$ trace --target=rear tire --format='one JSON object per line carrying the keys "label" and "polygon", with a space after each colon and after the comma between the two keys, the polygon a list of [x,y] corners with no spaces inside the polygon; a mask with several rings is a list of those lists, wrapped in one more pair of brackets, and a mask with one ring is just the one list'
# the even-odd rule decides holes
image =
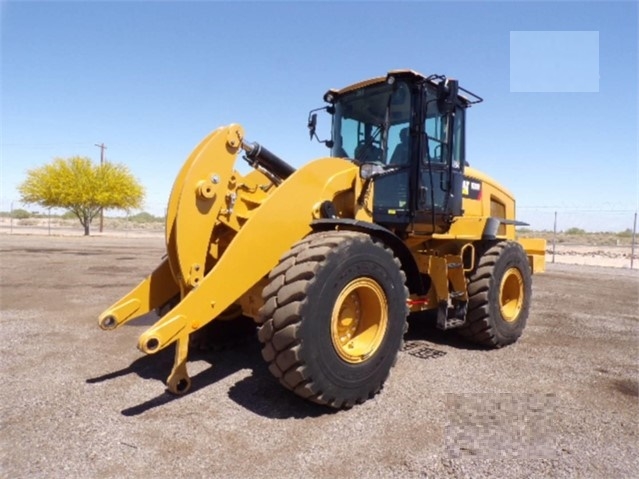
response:
{"label": "rear tire", "polygon": [[502,241],[488,248],[478,259],[477,266],[468,279],[468,288],[469,302],[465,325],[458,330],[461,335],[472,342],[495,348],[502,347],[516,342],[523,332],[528,317],[532,293],[532,281],[530,268],[526,254],[520,244],[512,241]]}
{"label": "rear tire", "polygon": [[408,309],[406,304],[408,293],[400,264],[391,251],[365,234],[340,231],[313,234],[295,245],[282,259],[269,275],[270,282],[263,292],[265,302],[260,312],[264,322],[258,334],[263,346],[262,355],[269,365],[269,370],[284,386],[300,396],[320,404],[338,408],[348,408],[373,396],[381,389],[393,366],[402,343]]}

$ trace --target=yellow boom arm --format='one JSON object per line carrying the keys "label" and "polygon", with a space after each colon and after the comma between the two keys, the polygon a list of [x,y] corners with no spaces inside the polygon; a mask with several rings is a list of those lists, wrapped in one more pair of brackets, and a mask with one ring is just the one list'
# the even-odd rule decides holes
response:
{"label": "yellow boom arm", "polygon": [[311,231],[310,224],[318,215],[319,205],[326,200],[333,201],[341,192],[357,190],[358,168],[349,161],[335,158],[325,158],[313,161],[293,173],[287,180],[280,183],[266,172],[254,171],[244,177],[233,169],[236,158],[244,143],[243,130],[239,125],[231,125],[217,130],[203,140],[186,161],[174,184],[168,207],[166,227],[167,258],[136,288],[101,314],[98,322],[102,329],[112,329],[130,320],[160,307],[179,293],[180,302],[139,337],[138,348],[148,354],[154,353],[177,341],[175,363],[167,384],[170,391],[183,394],[191,387],[186,368],[189,335],[213,320],[267,275],[286,251]]}

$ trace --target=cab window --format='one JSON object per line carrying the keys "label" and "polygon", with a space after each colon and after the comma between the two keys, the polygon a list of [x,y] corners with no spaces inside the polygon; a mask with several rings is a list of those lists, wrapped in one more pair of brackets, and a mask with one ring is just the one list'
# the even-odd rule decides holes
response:
{"label": "cab window", "polygon": [[447,153],[449,128],[448,125],[448,117],[443,114],[439,109],[436,92],[428,90],[426,94],[426,116],[424,128],[427,138],[427,151],[428,157],[423,161],[434,163],[444,163],[448,157]]}
{"label": "cab window", "polygon": [[426,115],[424,129],[427,136],[427,149],[428,157],[423,159],[426,163],[429,158],[431,163],[437,163],[444,164],[448,162],[449,154],[448,150],[449,138],[452,122],[453,146],[452,156],[453,166],[459,168],[463,161],[463,123],[464,110],[460,106],[456,107],[454,118],[441,112],[438,105],[435,92],[428,90],[426,93]]}

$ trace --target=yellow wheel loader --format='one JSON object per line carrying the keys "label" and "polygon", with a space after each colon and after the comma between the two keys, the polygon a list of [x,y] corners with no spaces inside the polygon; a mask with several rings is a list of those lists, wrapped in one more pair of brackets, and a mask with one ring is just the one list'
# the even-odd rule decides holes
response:
{"label": "yellow wheel loader", "polygon": [[[381,389],[400,350],[409,312],[433,310],[439,329],[455,329],[470,341],[495,349],[517,341],[525,326],[531,302],[531,274],[545,270],[545,242],[539,239],[515,240],[515,201],[513,195],[489,177],[468,165],[465,150],[465,120],[468,107],[483,100],[442,75],[424,76],[411,70],[399,70],[337,90],[330,90],[323,96],[327,105],[308,114],[310,136],[316,138],[317,111],[322,110],[333,118],[330,139],[324,141],[331,154],[296,169],[259,144],[248,141],[241,126],[234,124],[215,130],[199,144],[179,171],[169,199],[166,223],[166,258],[143,282],[101,314],[98,325],[107,331],[155,310],[162,317],[139,338],[138,349],[151,355],[175,343],[175,363],[167,381],[169,392],[186,393],[192,384],[186,369],[190,335],[213,321],[234,321],[233,316],[251,317],[258,325],[263,357],[281,384],[303,398],[336,408],[347,408],[373,397]],[[239,154],[253,167],[243,175],[234,166]]]}

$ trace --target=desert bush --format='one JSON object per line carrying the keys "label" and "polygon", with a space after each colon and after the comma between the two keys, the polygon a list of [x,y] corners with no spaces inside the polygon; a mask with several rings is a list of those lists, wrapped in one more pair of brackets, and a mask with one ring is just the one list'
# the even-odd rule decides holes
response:
{"label": "desert bush", "polygon": [[13,218],[18,219],[26,219],[31,217],[32,215],[27,210],[23,209],[16,209],[11,212]]}
{"label": "desert bush", "polygon": [[142,223],[163,222],[163,218],[157,217],[147,212],[140,212],[140,213],[133,215],[129,217],[129,221],[137,223]]}
{"label": "desert bush", "polygon": [[575,227],[571,227],[565,231],[565,234],[570,235],[585,235],[586,233],[586,231],[580,228]]}

